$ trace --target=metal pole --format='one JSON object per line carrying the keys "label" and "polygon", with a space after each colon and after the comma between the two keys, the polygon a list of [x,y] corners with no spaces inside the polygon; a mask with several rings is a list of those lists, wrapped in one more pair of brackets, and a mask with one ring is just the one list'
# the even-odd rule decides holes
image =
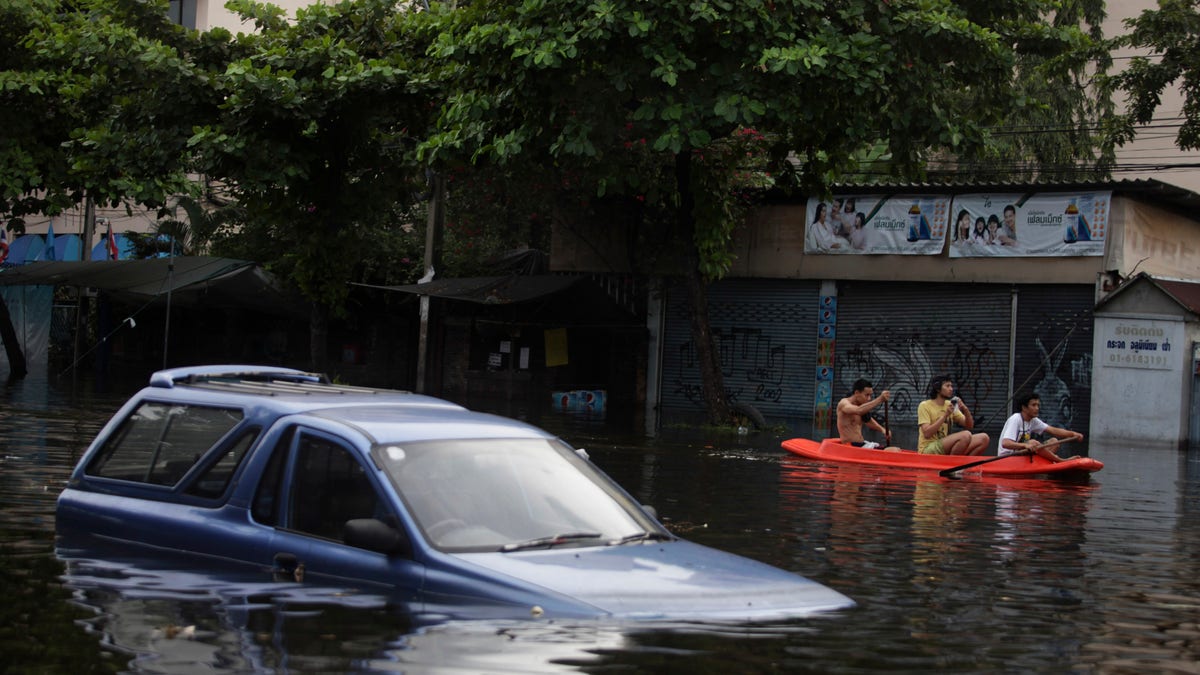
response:
{"label": "metal pole", "polygon": [[1010,290],[1010,325],[1008,357],[1007,397],[1004,408],[1001,412],[1001,419],[1007,419],[1011,411],[1009,404],[1015,394],[1014,387],[1015,373],[1016,345],[1018,326],[1018,292],[1015,284]]}
{"label": "metal pole", "polygon": [[[81,341],[81,335],[86,326],[85,319],[88,312],[88,305],[84,286],[76,286],[77,302],[73,341],[73,364],[77,365],[80,359]],[[85,201],[85,210],[80,254],[82,262],[90,260],[90,254],[94,230],[95,214],[94,200],[88,195]],[[73,367],[73,376],[77,375],[77,368]]]}
{"label": "metal pole", "polygon": [[[440,175],[433,174],[430,183],[431,193],[428,211],[426,237],[424,256],[424,276],[418,280],[418,284],[431,282],[435,274],[435,262],[440,234],[442,217],[444,182]],[[429,295],[420,295],[420,320],[415,389],[418,393],[425,393],[428,385],[427,379],[430,301]]]}
{"label": "metal pole", "polygon": [[169,242],[170,248],[167,279],[166,316],[165,314],[164,333],[163,356],[162,368],[165,370],[168,366],[168,352],[173,283],[174,257],[174,238]]}

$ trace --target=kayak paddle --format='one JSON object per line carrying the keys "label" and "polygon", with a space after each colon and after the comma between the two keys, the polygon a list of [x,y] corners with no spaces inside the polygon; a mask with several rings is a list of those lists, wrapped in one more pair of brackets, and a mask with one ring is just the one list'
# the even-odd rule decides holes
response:
{"label": "kayak paddle", "polygon": [[[1000,460],[1008,457],[1033,454],[1034,450],[1020,450],[1004,455],[991,457],[940,471],[938,475],[944,477],[952,477],[963,470],[991,462]],[[1062,440],[1057,438],[1040,446],[1044,448],[1058,445],[1065,442],[1068,442],[1073,439]]]}
{"label": "kayak paddle", "polygon": [[891,440],[890,433],[888,399],[884,399],[884,420],[885,440],[886,444],[890,444]]}

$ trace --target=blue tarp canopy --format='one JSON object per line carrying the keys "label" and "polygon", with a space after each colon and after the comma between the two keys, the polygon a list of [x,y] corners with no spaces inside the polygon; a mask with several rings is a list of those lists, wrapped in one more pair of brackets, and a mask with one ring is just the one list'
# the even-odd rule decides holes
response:
{"label": "blue tarp canopy", "polygon": [[4,261],[4,265],[21,265],[38,259],[46,246],[42,235],[24,235],[14,239],[10,244],[8,256]]}
{"label": "blue tarp canopy", "polygon": [[[9,246],[9,254],[4,261],[4,265],[21,265],[47,259],[47,252],[43,235],[33,234],[27,234],[16,238]],[[54,261],[80,261],[81,238],[75,234],[63,234],[54,236]]]}

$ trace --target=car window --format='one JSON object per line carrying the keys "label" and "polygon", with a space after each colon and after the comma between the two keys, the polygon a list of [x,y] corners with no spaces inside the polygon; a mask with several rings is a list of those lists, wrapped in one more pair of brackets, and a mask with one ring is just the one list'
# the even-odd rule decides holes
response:
{"label": "car window", "polygon": [[299,439],[288,501],[290,506],[289,521],[290,529],[337,541],[342,541],[346,522],[351,519],[370,518],[387,519],[379,498],[364,468],[349,451],[338,444],[324,438],[302,433]]}
{"label": "car window", "polygon": [[194,465],[243,419],[242,410],[143,401],[121,424],[117,432],[110,437],[85,471],[88,475],[168,486],[176,484]]}
{"label": "car window", "polygon": [[261,430],[259,427],[253,427],[242,433],[235,442],[228,446],[217,460],[213,463],[195,480],[185,489],[186,493],[202,497],[213,498],[221,496],[229,485],[234,473]]}
{"label": "car window", "polygon": [[265,525],[275,526],[280,523],[280,507],[283,502],[281,493],[283,473],[294,433],[294,427],[288,427],[283,433],[273,449],[256,490],[252,508],[252,516],[256,521]]}

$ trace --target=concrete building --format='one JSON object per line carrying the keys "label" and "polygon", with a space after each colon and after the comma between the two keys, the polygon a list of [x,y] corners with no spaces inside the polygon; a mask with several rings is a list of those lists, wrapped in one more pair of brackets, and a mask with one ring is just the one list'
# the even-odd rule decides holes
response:
{"label": "concrete building", "polygon": [[1146,273],[1139,273],[1102,300],[1095,309],[1092,409],[1108,413],[1093,416],[1092,434],[1114,444],[1126,444],[1146,449],[1179,448],[1200,444],[1200,283],[1158,279]]}

